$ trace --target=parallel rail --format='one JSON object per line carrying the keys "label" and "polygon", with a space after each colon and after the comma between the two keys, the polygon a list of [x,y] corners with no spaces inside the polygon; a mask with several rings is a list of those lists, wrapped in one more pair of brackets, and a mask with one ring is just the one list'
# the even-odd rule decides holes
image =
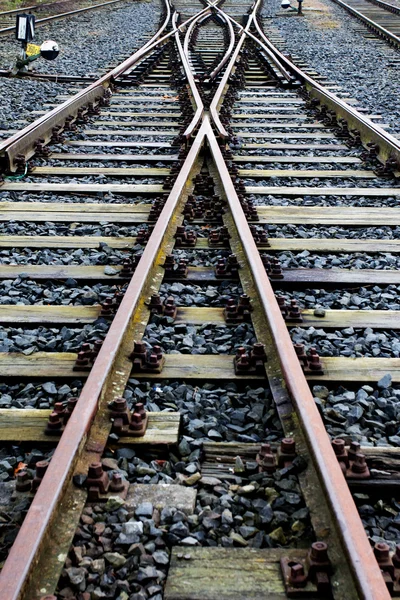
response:
{"label": "parallel rail", "polygon": [[[352,6],[352,5],[341,0],[332,0],[337,4],[346,10],[361,21],[372,31],[373,31],[392,45],[396,47],[400,47],[400,37],[386,27],[383,26],[373,19],[370,18]],[[382,16],[386,16],[388,12],[398,15],[400,14],[400,10],[393,6],[379,0],[367,0],[382,9]],[[400,20],[397,20],[397,26],[400,22]]]}
{"label": "parallel rail", "polygon": [[[109,6],[122,2],[123,0],[107,0],[109,1],[78,9],[42,18],[35,21],[35,26],[41,26],[53,21],[61,20],[68,17]],[[26,7],[28,8],[17,9],[0,13],[0,15],[20,14],[28,10],[32,10],[39,7]],[[15,32],[15,25],[0,29],[0,36],[6,36]],[[45,6],[53,7],[53,3],[48,5],[40,5],[40,9]],[[59,3],[65,4],[64,1]]]}
{"label": "parallel rail", "polygon": [[[294,406],[296,417],[290,425],[305,442],[304,451],[319,487],[322,505],[329,507],[334,529],[330,534],[334,541],[333,555],[347,573],[337,575],[342,583],[347,579],[352,589],[333,589],[333,597],[342,600],[355,596],[366,600],[386,600],[390,596],[339,465],[295,351],[286,325],[244,212],[243,207],[220,146],[227,143],[231,135],[221,122],[220,111],[243,49],[249,40],[256,45],[285,82],[290,85],[302,83],[311,96],[336,113],[339,124],[345,122],[350,133],[359,135],[364,144],[375,143],[380,161],[400,164],[400,146],[397,140],[356,110],[309,77],[281,54],[265,35],[256,19],[260,1],[253,3],[245,28],[239,24],[222,9],[210,4],[178,27],[178,12],[165,0],[165,19],[157,32],[147,44],[126,61],[97,81],[4,142],[0,143],[0,155],[7,170],[14,173],[20,164],[36,154],[39,140],[42,147],[50,141],[55,128],[63,129],[67,118],[74,120],[84,111],[97,106],[110,86],[131,76],[135,66],[174,39],[192,103],[193,115],[183,134],[188,150],[124,296],[74,410],[0,575],[2,600],[32,600],[43,587],[47,574],[37,568],[50,553],[52,540],[57,538],[57,517],[62,509],[70,516],[74,490],[72,479],[73,474],[87,471],[89,463],[100,459],[107,441],[108,429],[104,422],[107,403],[123,390],[130,375],[129,335],[152,285],[152,268],[160,263],[179,223],[179,213],[190,191],[194,172],[200,170],[200,158],[208,147],[229,210],[226,220],[236,232],[243,259],[249,268],[249,276],[256,292],[262,336],[271,340],[274,356],[269,357],[266,372],[271,384],[281,395],[281,401],[290,412],[290,403]],[[221,62],[213,71],[214,78],[226,67],[211,103],[209,113],[205,109],[188,61],[189,36],[196,23],[211,11],[215,11],[225,20],[231,42]],[[232,26],[238,27],[240,36],[235,46]],[[86,494],[81,493],[76,504],[82,509]],[[183,45],[180,35],[188,25]],[[9,184],[2,189],[17,189]],[[267,192],[275,193],[272,186]]]}

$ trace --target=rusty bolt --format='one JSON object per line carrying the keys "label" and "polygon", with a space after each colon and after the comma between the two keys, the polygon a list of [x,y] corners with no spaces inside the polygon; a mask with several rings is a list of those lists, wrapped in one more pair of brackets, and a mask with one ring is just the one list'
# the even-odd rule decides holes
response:
{"label": "rusty bolt", "polygon": [[118,397],[114,399],[112,406],[112,410],[116,412],[125,412],[125,411],[127,407],[127,402],[125,398],[121,397]]}
{"label": "rusty bolt", "polygon": [[138,414],[141,416],[142,420],[145,418],[146,414],[145,408],[143,403],[137,403],[133,412]]}
{"label": "rusty bolt", "polygon": [[[249,370],[251,366],[250,361],[250,357],[245,353],[244,349],[245,348],[239,348],[236,357],[235,364],[235,368],[239,371],[244,371]],[[240,354],[239,350],[243,350],[244,352]]]}
{"label": "rusty bolt", "polygon": [[75,364],[76,367],[80,367],[82,368],[88,366],[89,362],[89,361],[85,352],[81,351],[79,352],[78,352]]}
{"label": "rusty bolt", "polygon": [[383,542],[375,543],[374,550],[374,554],[380,568],[383,572],[389,574],[393,579],[395,575],[394,566],[390,554],[390,549],[389,545]]}
{"label": "rusty bolt", "polygon": [[310,347],[308,359],[309,357],[309,369],[313,371],[322,371],[322,364],[320,360],[319,354],[317,352],[315,348],[311,348]]}
{"label": "rusty bolt", "polygon": [[365,455],[359,452],[356,454],[351,466],[351,471],[358,474],[363,474],[369,471],[367,464]]}
{"label": "rusty bolt", "polygon": [[97,339],[93,342],[93,346],[92,355],[93,359],[96,358],[100,351],[103,343],[103,340]]}
{"label": "rusty bolt", "polygon": [[119,492],[123,491],[125,486],[124,485],[123,480],[121,474],[117,473],[113,473],[112,478],[110,484],[110,491],[113,492]]}
{"label": "rusty bolt", "polygon": [[356,441],[352,441],[349,448],[348,453],[348,455],[350,460],[355,460],[355,458],[356,454],[360,452],[360,447],[361,449],[360,443]]}
{"label": "rusty bolt", "polygon": [[304,344],[299,343],[295,343],[297,344],[294,344],[294,348],[299,361],[300,362],[302,366],[308,366],[308,358],[306,354],[305,353],[305,349]]}
{"label": "rusty bolt", "polygon": [[143,426],[142,421],[142,416],[138,413],[134,412],[131,417],[131,421],[129,425],[129,429],[133,431],[137,431],[141,430]]}
{"label": "rusty bolt", "polygon": [[251,352],[252,358],[263,360],[266,360],[265,345],[261,343],[258,342],[254,344]]}
{"label": "rusty bolt", "polygon": [[328,548],[327,544],[325,542],[317,541],[311,545],[310,557],[314,563],[324,563],[328,561],[328,556],[327,552]]}
{"label": "rusty bolt", "polygon": [[400,568],[400,544],[397,544],[396,547],[395,553],[392,558],[392,561],[396,569]]}
{"label": "rusty bolt", "polygon": [[32,492],[36,492],[44,476],[49,465],[49,461],[38,461],[36,464],[36,473],[31,485],[31,490]]}
{"label": "rusty bolt", "polygon": [[114,303],[112,299],[108,298],[101,303],[101,315],[102,317],[106,317],[113,316],[115,313],[115,308]]}
{"label": "rusty bolt", "polygon": [[70,418],[73,411],[76,406],[78,401],[78,397],[72,397],[68,399],[66,408],[63,415],[63,419],[64,425],[67,423]]}
{"label": "rusty bolt", "polygon": [[304,566],[300,563],[289,563],[290,571],[288,580],[290,585],[294,587],[304,587],[307,583],[307,576],[305,575]]}
{"label": "rusty bolt", "polygon": [[52,430],[56,430],[61,429],[63,424],[62,422],[60,413],[58,413],[54,411],[50,414],[48,418],[47,429]]}
{"label": "rusty bolt", "polygon": [[250,309],[251,307],[250,301],[250,297],[246,294],[242,294],[239,298],[238,306],[242,308]]}
{"label": "rusty bolt", "polygon": [[26,469],[19,471],[16,475],[16,482],[15,487],[17,491],[21,492],[25,492],[30,490],[31,488],[31,480],[27,471]]}
{"label": "rusty bolt", "polygon": [[304,320],[303,319],[301,314],[300,309],[296,300],[292,299],[290,304],[289,311],[289,319],[300,321]]}
{"label": "rusty bolt", "polygon": [[42,479],[49,465],[49,462],[47,461],[38,461],[35,466],[36,472],[36,477]]}
{"label": "rusty bolt", "polygon": [[270,443],[265,443],[261,444],[260,450],[259,452],[260,456],[264,457],[264,456],[272,453],[272,451]]}
{"label": "rusty bolt", "polygon": [[374,554],[378,562],[379,563],[388,560],[390,557],[390,549],[388,544],[382,542],[380,543],[376,543],[374,547]]}
{"label": "rusty bolt", "polygon": [[333,449],[336,456],[341,456],[345,451],[345,441],[342,439],[338,438],[333,440],[332,440],[331,444]]}
{"label": "rusty bolt", "polygon": [[90,464],[88,472],[88,477],[91,479],[95,479],[100,478],[103,474],[103,468],[101,462],[94,462]]}
{"label": "rusty bolt", "polygon": [[282,453],[289,454],[295,454],[296,450],[296,446],[294,438],[285,438],[281,440],[281,445],[280,449]]}

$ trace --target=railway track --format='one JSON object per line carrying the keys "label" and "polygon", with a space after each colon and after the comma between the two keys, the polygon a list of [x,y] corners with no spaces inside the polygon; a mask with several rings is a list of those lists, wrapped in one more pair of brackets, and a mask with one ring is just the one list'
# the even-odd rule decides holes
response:
{"label": "railway track", "polygon": [[166,2],[158,33],[139,51],[85,90],[73,90],[28,127],[0,143],[0,208],[1,364],[3,379],[0,415],[0,437],[5,457],[17,445],[0,484],[1,550],[4,563],[0,576],[3,600],[51,598],[181,599],[287,597],[383,600],[398,593],[397,504],[399,473],[396,414],[400,369],[397,310],[382,310],[378,298],[391,295],[395,306],[399,285],[399,142],[374,121],[295,66],[267,39],[256,16],[260,6],[227,0],[221,5]]}
{"label": "railway track", "polygon": [[[41,26],[53,21],[60,20],[78,14],[105,7],[109,7],[114,4],[120,3],[123,0],[110,0],[100,3],[84,3],[88,5],[83,7],[67,11],[68,4],[74,0],[59,0],[59,1],[30,6],[19,9],[12,9],[4,11],[0,11],[0,36],[8,36],[14,34],[15,30],[15,19],[18,14],[29,12],[40,17],[35,20],[35,26]],[[42,12],[46,13],[46,16],[41,17]],[[54,13],[54,9],[61,11]]]}
{"label": "railway track", "polygon": [[396,47],[400,47],[400,9],[397,5],[386,2],[382,0],[352,0],[344,2],[343,0],[334,0],[337,4],[345,9],[360,20],[368,29],[384,39],[392,45]]}

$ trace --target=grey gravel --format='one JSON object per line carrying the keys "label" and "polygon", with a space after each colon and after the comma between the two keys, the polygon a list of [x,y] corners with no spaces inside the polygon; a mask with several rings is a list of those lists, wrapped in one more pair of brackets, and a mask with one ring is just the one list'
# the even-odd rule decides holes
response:
{"label": "grey gravel", "polygon": [[244,346],[248,352],[256,341],[255,333],[251,324],[244,323],[237,326],[226,326],[209,323],[199,326],[168,323],[166,318],[155,316],[146,328],[142,341],[150,348],[155,345],[161,346],[162,350],[169,354],[235,354],[238,348]]}
{"label": "grey gravel", "polygon": [[[41,72],[59,74],[82,75],[98,75],[106,71],[107,64],[117,63],[143,44],[143,37],[155,30],[160,12],[160,3],[138,2],[133,3],[125,2],[118,5],[55,22],[37,29],[36,38],[38,42],[48,39],[55,39],[60,47],[60,55],[53,63],[39,59],[35,64],[35,69]],[[71,89],[71,85],[19,79],[8,80],[0,78],[0,94],[2,98],[2,104],[0,108],[0,129],[15,128],[18,119],[25,119],[27,123],[38,117],[29,113],[34,110],[42,110],[44,102],[55,102],[57,94],[65,94]],[[17,42],[11,37],[2,39],[2,51],[0,57],[0,66],[8,69],[19,47]],[[127,27],[126,23],[135,23],[135,27]]]}
{"label": "grey gravel", "polygon": [[18,408],[22,409],[26,408],[30,409],[33,408],[48,409],[52,407],[55,402],[66,402],[69,398],[79,396],[84,383],[80,380],[72,380],[67,383],[63,383],[51,381],[9,384],[3,383],[0,384],[0,408]]}
{"label": "grey gravel", "polygon": [[8,327],[0,326],[0,352],[12,352],[21,353],[28,356],[36,352],[77,352],[83,343],[104,339],[110,324],[104,319],[100,318],[92,324],[81,327],[66,327],[58,328],[54,327],[50,328],[42,326],[37,328],[29,329],[18,327]]}
{"label": "grey gravel", "polygon": [[[0,305],[35,305],[92,305],[100,303],[108,298],[112,298],[121,286],[106,284],[95,284],[91,286],[87,285],[82,286],[75,280],[71,278],[64,280],[62,283],[57,281],[38,282],[20,276],[14,279],[4,280],[0,281]],[[125,289],[124,285],[121,289]]]}
{"label": "grey gravel", "polygon": [[342,386],[328,388],[322,385],[313,386],[314,399],[323,417],[325,425],[330,436],[343,438],[347,441],[358,441],[363,446],[400,447],[400,429],[399,425],[400,407],[400,385],[391,383],[391,377],[389,373],[376,384],[372,383],[349,389]]}
{"label": "grey gravel", "polygon": [[330,226],[323,226],[301,225],[288,224],[286,225],[267,225],[265,228],[269,236],[275,238],[325,239],[372,239],[387,240],[400,238],[400,227],[396,226],[362,227]]}
{"label": "grey gravel", "polygon": [[349,289],[334,290],[314,289],[310,288],[305,290],[289,292],[285,290],[276,290],[275,293],[284,297],[288,303],[292,299],[296,299],[301,308],[309,308],[313,309],[318,308],[352,310],[400,310],[400,286],[390,285],[386,286],[375,286],[361,287],[355,286]]}
{"label": "grey gravel", "polygon": [[294,343],[303,343],[307,349],[314,347],[321,356],[328,357],[336,357],[340,356],[352,358],[362,357],[385,358],[398,358],[400,355],[400,337],[399,333],[395,331],[379,330],[374,331],[372,328],[357,328],[349,327],[332,331],[326,331],[322,328],[309,327],[309,328],[296,327],[291,330],[291,337]]}
{"label": "grey gravel", "polygon": [[217,285],[208,285],[202,286],[177,282],[172,283],[166,282],[162,282],[159,293],[163,300],[170,296],[174,297],[177,306],[199,306],[203,307],[212,306],[221,306],[225,307],[228,299],[235,298],[244,293],[240,284],[232,281],[222,281]]}
{"label": "grey gravel", "polygon": [[279,260],[283,268],[318,268],[329,269],[333,268],[344,269],[364,269],[387,270],[397,270],[400,265],[400,256],[388,253],[371,254],[363,253],[342,253],[332,254],[326,253],[318,255],[305,250],[301,252],[293,252],[287,251],[270,255],[266,253],[271,259],[275,255]]}
{"label": "grey gravel", "polygon": [[155,412],[162,410],[171,411],[178,411],[182,414],[183,428],[183,434],[197,440],[218,441],[260,442],[266,440],[275,440],[282,436],[282,428],[274,407],[270,391],[266,388],[240,388],[234,383],[225,384],[220,386],[210,383],[195,387],[191,385],[175,381],[153,384],[141,382],[131,377],[128,383],[124,395],[131,407],[138,402],[143,402],[148,410]]}
{"label": "grey gravel", "polygon": [[117,250],[101,242],[98,249],[53,249],[15,248],[0,251],[0,264],[9,265],[21,264],[52,265],[121,265],[123,261],[131,259],[134,255],[142,252],[142,246],[137,246],[132,248],[133,252]]}
{"label": "grey gravel", "polygon": [[[172,506],[158,510],[148,503],[135,509],[122,501],[117,504],[90,505],[85,508],[59,582],[59,593],[67,594],[85,590],[100,599],[105,594],[131,600],[162,600],[172,546],[183,546],[178,559],[191,560],[190,548],[194,546],[234,548],[238,547],[263,548],[297,545],[299,538],[310,539],[311,531],[308,511],[301,496],[297,475],[302,466],[279,469],[271,475],[248,470],[239,476],[201,477],[199,461],[201,450],[198,441],[185,437],[176,453],[169,455],[167,460],[146,462],[132,454],[127,458],[122,448],[109,455],[113,465],[109,473],[117,472],[130,481],[141,481],[145,483],[172,483],[176,485],[189,485],[189,481],[196,480],[197,496],[194,513],[188,515]],[[195,474],[187,476],[186,471],[189,466],[194,466]]]}
{"label": "grey gravel", "polygon": [[[266,28],[272,26],[280,32],[285,41],[286,51],[297,55],[322,75],[338,84],[372,114],[382,115],[385,122],[390,124],[391,131],[399,133],[399,122],[400,112],[398,106],[399,89],[398,66],[398,51],[380,40],[368,39],[358,31],[362,28],[359,21],[343,9],[326,0],[321,0],[321,4],[327,9],[325,14],[305,12],[306,16],[300,19],[283,17],[266,20]],[[269,0],[264,6],[264,15],[275,15],[280,3]],[[371,68],[371,57],[373,57],[373,68]]]}

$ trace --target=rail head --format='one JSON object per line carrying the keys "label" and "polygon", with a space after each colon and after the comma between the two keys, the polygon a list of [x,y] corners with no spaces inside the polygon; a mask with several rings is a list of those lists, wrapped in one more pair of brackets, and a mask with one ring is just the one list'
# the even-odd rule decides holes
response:
{"label": "rail head", "polygon": [[[369,28],[374,29],[381,35],[392,43],[399,47],[400,45],[400,38],[396,35],[369,18],[365,15],[342,0],[334,0],[338,5],[342,7],[365,23]],[[391,5],[381,6],[387,3],[380,2],[373,0],[369,0],[382,7],[386,10],[390,10],[386,6],[390,6],[393,10],[390,12],[396,12],[396,14],[400,14],[400,8],[392,7]]]}
{"label": "rail head", "polygon": [[[275,68],[280,72],[282,76],[288,83],[292,83],[293,79],[292,75],[282,64],[266,46],[261,44],[257,37],[253,35],[249,29],[246,33],[252,40],[263,46],[263,50],[267,55],[268,59],[272,62]],[[234,25],[238,28],[239,32],[243,31],[243,27],[234,19],[229,15],[225,13],[222,9],[216,8],[223,16],[227,18],[230,23]],[[255,15],[256,20],[257,15]]]}
{"label": "rail head", "polygon": [[[223,12],[220,16],[222,17],[226,24],[228,29],[229,39],[229,44],[227,49],[218,65],[214,68],[212,72],[210,73],[209,78],[211,81],[215,79],[228,61],[233,51],[235,43],[235,33],[231,21],[224,16]],[[215,7],[215,10],[218,10],[218,7]]]}
{"label": "rail head", "polygon": [[285,67],[297,76],[297,78],[304,83],[310,94],[319,100],[323,104],[335,111],[339,118],[345,119],[348,125],[349,130],[355,129],[359,132],[361,139],[365,144],[373,142],[379,146],[379,151],[378,158],[384,163],[390,159],[394,159],[400,168],[400,141],[393,136],[360,112],[320,84],[311,77],[305,73],[293,63],[276,48],[265,35],[258,21],[257,16],[254,19],[254,24],[258,33],[261,37],[262,41],[255,37],[254,39],[261,47],[263,44],[268,47]]}
{"label": "rail head", "polygon": [[[21,154],[26,161],[35,154],[35,147],[38,140],[45,140],[41,143],[47,144],[51,140],[54,128],[63,129],[67,119],[75,120],[79,110],[87,109],[91,103],[97,104],[104,95],[112,82],[132,67],[139,61],[170,39],[176,33],[177,29],[164,33],[171,19],[171,9],[170,0],[164,0],[166,11],[164,22],[151,39],[140,49],[122,63],[93,83],[21,130],[9,138],[0,142],[0,163],[4,162],[8,171],[15,172],[18,167],[18,158]],[[179,27],[187,25],[197,18],[197,13]],[[198,14],[204,14],[209,10],[208,6]]]}
{"label": "rail head", "polygon": [[98,355],[79,397],[76,408],[66,426],[41,484],[31,504],[0,575],[1,600],[31,600],[28,588],[36,560],[53,523],[55,516],[60,509],[61,501],[66,484],[72,475],[77,456],[85,452],[85,441],[101,397],[105,394],[105,389],[113,388],[111,374],[118,371],[116,360],[126,360],[124,353],[122,358],[117,357],[124,335],[130,328],[135,309],[139,303],[142,292],[147,282],[150,267],[155,263],[159,254],[161,245],[170,223],[178,202],[186,186],[191,171],[203,144],[205,127],[199,130],[148,241]]}
{"label": "rail head", "polygon": [[183,48],[185,56],[189,64],[190,55],[189,57],[189,45],[196,26],[200,24],[203,19],[207,19],[212,12],[208,9],[205,14],[201,13],[192,21],[187,29],[184,40]]}
{"label": "rail head", "polygon": [[257,289],[263,312],[268,322],[287,387],[299,418],[324,491],[329,502],[348,562],[361,598],[365,600],[390,600],[390,596],[366,534],[350,491],[333,450],[327,433],[297,356],[286,324],[283,318],[270,282],[232,181],[207,115],[205,118],[207,141],[218,171],[239,237],[241,241]]}
{"label": "rail head", "polygon": [[[188,139],[192,136],[204,113],[204,106],[198,89],[197,88],[193,75],[180,38],[180,33],[177,27],[178,14],[176,11],[171,19],[175,30],[175,40],[178,51],[185,73],[195,106],[195,113],[191,121],[183,133],[184,138]],[[190,28],[187,29],[186,36],[187,36]]]}
{"label": "rail head", "polygon": [[[250,9],[250,13],[245,27],[241,31],[241,35],[235,49],[231,55],[230,60],[210,105],[210,113],[214,124],[218,132],[219,137],[223,139],[228,139],[229,134],[221,122],[219,114],[219,110],[223,100],[223,96],[229,79],[244,43],[246,38],[247,33],[250,29],[253,20],[261,4],[261,0],[256,0]],[[223,11],[216,6],[216,10],[226,18],[229,16]],[[229,17],[229,21],[234,21]]]}
{"label": "rail head", "polygon": [[[62,19],[67,17],[101,8],[121,2],[122,0],[108,0],[107,2],[103,2],[98,4],[62,13],[61,13],[40,19],[36,19],[35,26],[42,25],[54,21]],[[15,26],[11,26],[4,28],[0,29],[0,36],[4,36],[14,32],[15,30]],[[63,2],[62,1],[51,4],[46,4],[35,6],[30,8],[36,9],[41,8],[47,6],[53,6],[56,4],[63,4]],[[9,14],[14,13],[19,13],[28,11],[29,7],[23,7],[9,12]],[[7,14],[7,10],[6,12],[1,12],[0,15]]]}

